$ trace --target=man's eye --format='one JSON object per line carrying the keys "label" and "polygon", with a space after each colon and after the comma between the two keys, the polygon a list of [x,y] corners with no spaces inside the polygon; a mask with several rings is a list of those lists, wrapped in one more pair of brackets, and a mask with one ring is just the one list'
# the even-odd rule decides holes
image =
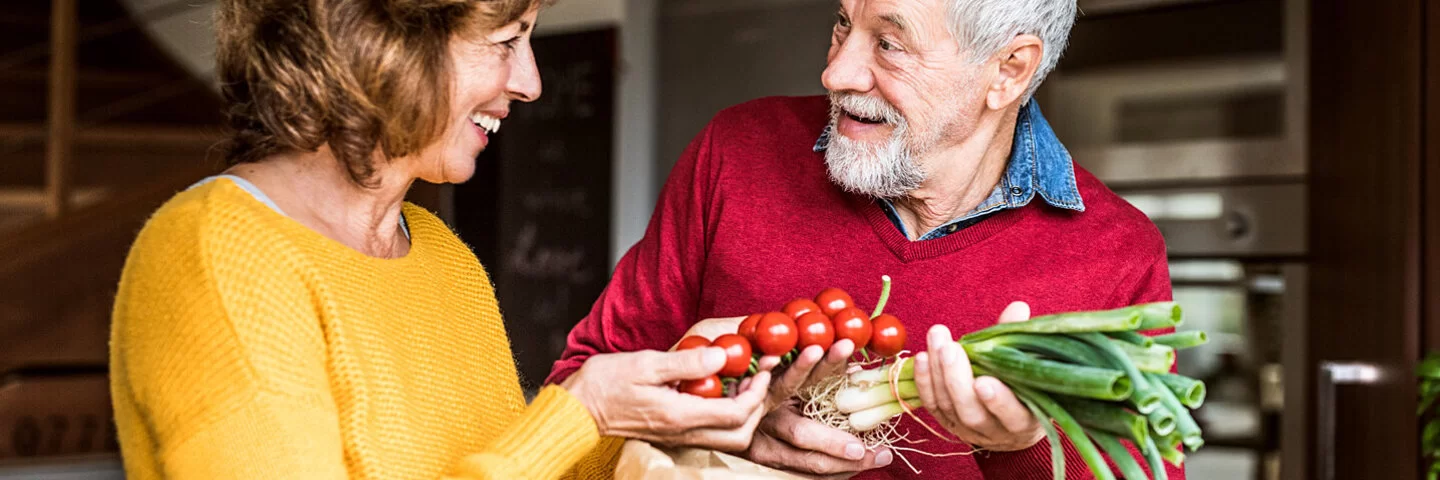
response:
{"label": "man's eye", "polygon": [[850,28],[851,25],[849,19],[843,15],[836,13],[836,25],[842,28]]}
{"label": "man's eye", "polygon": [[888,51],[894,51],[899,50],[897,46],[887,40],[882,38],[878,40],[878,45],[881,50]]}

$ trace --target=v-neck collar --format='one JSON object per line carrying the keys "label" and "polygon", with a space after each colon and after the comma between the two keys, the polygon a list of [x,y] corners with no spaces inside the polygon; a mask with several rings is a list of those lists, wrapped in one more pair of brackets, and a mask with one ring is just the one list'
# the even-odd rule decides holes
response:
{"label": "v-neck collar", "polygon": [[1039,207],[1032,205],[996,212],[975,224],[944,237],[923,241],[912,241],[896,228],[879,204],[872,198],[847,193],[846,196],[853,210],[864,218],[880,241],[901,261],[906,263],[934,258],[963,250],[988,239],[1034,214]]}

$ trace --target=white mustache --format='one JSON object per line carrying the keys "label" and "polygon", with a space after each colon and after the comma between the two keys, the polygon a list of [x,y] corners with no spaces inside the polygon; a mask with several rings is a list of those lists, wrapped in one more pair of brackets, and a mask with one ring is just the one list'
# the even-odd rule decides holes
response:
{"label": "white mustache", "polygon": [[837,118],[842,111],[869,119],[879,119],[893,125],[903,125],[906,121],[897,109],[882,98],[849,93],[841,93],[831,92],[829,96],[832,107],[832,117]]}

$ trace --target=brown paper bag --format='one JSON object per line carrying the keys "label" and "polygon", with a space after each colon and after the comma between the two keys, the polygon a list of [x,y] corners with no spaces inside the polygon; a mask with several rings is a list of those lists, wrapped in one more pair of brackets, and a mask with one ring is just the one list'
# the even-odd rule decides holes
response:
{"label": "brown paper bag", "polygon": [[673,448],[653,445],[639,440],[627,440],[623,446],[615,473],[615,479],[626,480],[638,479],[687,480],[737,479],[744,480],[801,480],[797,476],[756,464],[747,460],[717,451],[689,448]]}

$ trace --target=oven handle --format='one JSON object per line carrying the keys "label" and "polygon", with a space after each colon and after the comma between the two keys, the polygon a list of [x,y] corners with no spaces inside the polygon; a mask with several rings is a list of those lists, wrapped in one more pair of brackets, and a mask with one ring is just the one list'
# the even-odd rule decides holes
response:
{"label": "oven handle", "polygon": [[1379,383],[1383,375],[1380,368],[1372,364],[1357,362],[1324,361],[1319,364],[1317,407],[1319,418],[1317,429],[1318,443],[1318,459],[1319,478],[1323,480],[1334,480],[1335,422],[1336,409],[1335,402],[1336,387],[1340,385],[1366,385]]}

